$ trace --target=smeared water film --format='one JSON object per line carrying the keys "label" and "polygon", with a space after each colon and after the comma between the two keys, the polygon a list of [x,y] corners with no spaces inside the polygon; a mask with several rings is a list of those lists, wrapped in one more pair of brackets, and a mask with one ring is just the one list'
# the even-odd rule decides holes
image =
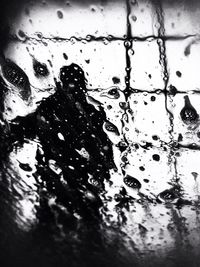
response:
{"label": "smeared water film", "polygon": [[81,267],[99,266],[110,267],[157,267],[200,266],[200,163],[200,94],[199,64],[200,60],[199,40],[200,25],[199,18],[200,6],[197,1],[138,0],[106,1],[95,0],[79,1],[14,1],[2,1],[0,15],[0,150],[0,266],[32,266],[53,267],[58,266]]}

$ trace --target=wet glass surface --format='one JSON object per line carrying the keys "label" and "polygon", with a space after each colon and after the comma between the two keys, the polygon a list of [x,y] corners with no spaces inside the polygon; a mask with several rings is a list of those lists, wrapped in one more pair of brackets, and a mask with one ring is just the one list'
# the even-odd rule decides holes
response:
{"label": "wet glass surface", "polygon": [[[21,2],[14,17],[8,7],[6,23],[10,26],[6,36],[6,44],[2,45],[0,57],[0,92],[1,96],[0,111],[0,150],[0,266],[76,266],[155,267],[200,266],[199,248],[200,244],[200,174],[199,83],[198,65],[199,61],[199,3],[160,1],[97,1],[43,1]],[[16,3],[10,2],[11,6],[16,7]]]}

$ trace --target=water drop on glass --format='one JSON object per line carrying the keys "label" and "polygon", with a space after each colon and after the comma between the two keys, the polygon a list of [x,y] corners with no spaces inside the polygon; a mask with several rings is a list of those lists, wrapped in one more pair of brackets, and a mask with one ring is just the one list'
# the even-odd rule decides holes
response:
{"label": "water drop on glass", "polygon": [[185,124],[196,123],[199,117],[199,115],[198,115],[196,110],[195,109],[192,105],[188,96],[186,96],[184,97],[185,101],[185,105],[181,111],[180,114],[182,120]]}
{"label": "water drop on glass", "polygon": [[131,188],[136,189],[140,189],[141,187],[141,183],[135,178],[129,175],[127,175],[124,179],[124,181],[125,185]]}

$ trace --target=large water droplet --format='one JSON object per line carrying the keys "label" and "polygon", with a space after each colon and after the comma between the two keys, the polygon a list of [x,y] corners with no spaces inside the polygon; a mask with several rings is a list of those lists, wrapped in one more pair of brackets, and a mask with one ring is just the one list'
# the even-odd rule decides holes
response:
{"label": "large water droplet", "polygon": [[197,119],[198,121],[199,115],[197,113],[197,112],[193,106],[192,105],[190,101],[188,96],[186,96],[184,97],[185,101],[185,105],[181,111],[180,114],[181,118],[185,124],[196,123]]}
{"label": "large water droplet", "polygon": [[10,60],[7,59],[3,64],[2,67],[2,71],[4,76],[7,81],[16,87],[17,87],[20,89],[20,93],[23,99],[27,100],[30,95],[30,85],[28,77],[24,71],[16,64]]}
{"label": "large water droplet", "polygon": [[141,187],[141,183],[135,178],[129,175],[127,175],[124,179],[125,186],[126,184],[127,186],[132,188],[135,189],[140,189]]}
{"label": "large water droplet", "polygon": [[120,134],[117,127],[112,123],[108,121],[106,122],[105,123],[105,129],[108,131],[112,132],[118,136],[120,135]]}
{"label": "large water droplet", "polygon": [[170,189],[167,189],[160,193],[159,196],[162,199],[167,202],[171,202],[177,198],[181,197],[180,196],[180,187],[176,186]]}

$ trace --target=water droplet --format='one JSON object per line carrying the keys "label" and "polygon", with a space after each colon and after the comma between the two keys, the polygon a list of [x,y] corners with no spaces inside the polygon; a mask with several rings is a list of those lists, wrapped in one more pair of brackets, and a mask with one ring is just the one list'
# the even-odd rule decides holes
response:
{"label": "water droplet", "polygon": [[197,119],[198,121],[199,116],[196,111],[194,107],[192,105],[190,101],[188,96],[186,96],[184,97],[185,101],[185,105],[183,109],[181,110],[180,114],[182,121],[186,124],[192,123],[196,123]]}
{"label": "water droplet", "polygon": [[21,40],[25,40],[26,38],[26,34],[21,30],[19,30],[18,33],[18,35]]}
{"label": "water droplet", "polygon": [[173,188],[165,190],[159,194],[159,197],[165,201],[168,202],[170,202],[174,200],[179,197],[180,197],[180,187],[176,186]]}
{"label": "water droplet", "polygon": [[124,46],[128,48],[131,47],[131,42],[126,40],[124,43]]}
{"label": "water droplet", "polygon": [[120,83],[120,79],[117,77],[113,77],[112,80],[114,84],[116,84]]}
{"label": "water droplet", "polygon": [[19,167],[25,171],[30,172],[32,171],[32,169],[29,164],[25,163],[19,163]]}
{"label": "water droplet", "polygon": [[116,202],[120,202],[123,198],[121,194],[116,194],[115,193],[114,198]]}
{"label": "water droplet", "polygon": [[169,93],[174,96],[175,96],[178,91],[176,87],[172,85],[170,85],[169,88]]}
{"label": "water droplet", "polygon": [[92,40],[92,36],[91,35],[87,35],[85,39],[88,41],[91,41]]}
{"label": "water droplet", "polygon": [[43,34],[41,32],[37,32],[37,34],[36,34],[38,38],[42,39],[43,38]]}
{"label": "water droplet", "polygon": [[117,146],[121,152],[125,151],[127,147],[127,145],[124,141],[120,141]]}
{"label": "water droplet", "polygon": [[121,96],[120,95],[117,89],[117,88],[114,88],[110,90],[109,89],[108,94],[112,96],[116,99],[117,99]]}
{"label": "water droplet", "polygon": [[95,187],[100,188],[98,189],[102,188],[102,183],[97,179],[93,177],[91,178],[89,178],[88,182]]}
{"label": "water droplet", "polygon": [[58,10],[57,13],[58,18],[61,19],[63,18],[63,14],[62,11]]}
{"label": "water droplet", "polygon": [[127,157],[126,156],[122,156],[121,161],[125,163],[126,164],[128,164],[129,163]]}
{"label": "water droplet", "polygon": [[153,160],[158,161],[160,160],[160,156],[157,154],[153,154],[155,155],[152,155]]}
{"label": "water droplet", "polygon": [[105,121],[105,129],[110,132],[112,132],[118,136],[120,135],[120,134],[117,127],[112,123],[107,121],[106,123]]}
{"label": "water droplet", "polygon": [[176,71],[176,75],[179,77],[183,76],[181,75],[183,74],[179,71]]}
{"label": "water droplet", "polygon": [[106,38],[103,38],[103,42],[106,46],[107,45],[110,43],[110,39]]}
{"label": "water droplet", "polygon": [[156,141],[157,140],[159,139],[157,135],[153,135],[152,138],[152,139]]}
{"label": "water droplet", "polygon": [[92,201],[96,201],[96,197],[91,191],[87,190],[85,193],[85,197]]}
{"label": "water droplet", "polygon": [[16,64],[10,60],[7,59],[2,66],[2,71],[5,79],[13,85],[19,88],[20,89],[20,93],[23,99],[28,100],[29,97],[31,92],[30,87],[30,85],[28,77],[22,69]]}
{"label": "water droplet", "polygon": [[58,138],[63,141],[65,141],[64,137],[59,131],[58,136]]}
{"label": "water droplet", "polygon": [[49,75],[49,72],[46,64],[45,63],[41,63],[38,61],[34,59],[33,61],[33,65],[34,73],[36,77],[41,77],[39,76],[45,77]]}
{"label": "water droplet", "polygon": [[191,49],[191,44],[190,44],[185,48],[184,53],[185,57],[186,56],[190,55]]}
{"label": "water droplet", "polygon": [[196,181],[198,174],[197,172],[196,172],[191,172],[191,173]]}
{"label": "water droplet", "polygon": [[125,186],[126,184],[127,186],[132,188],[135,189],[140,189],[141,187],[141,183],[135,178],[129,175],[127,175],[124,179]]}
{"label": "water droplet", "polygon": [[68,60],[68,57],[66,53],[63,53],[63,56],[65,60]]}
{"label": "water droplet", "polygon": [[182,142],[183,141],[183,137],[182,134],[179,134],[178,137],[178,142]]}
{"label": "water droplet", "polygon": [[134,55],[135,53],[136,52],[132,49],[129,49],[128,53],[130,54],[128,55]]}
{"label": "water droplet", "polygon": [[126,110],[128,108],[128,104],[125,102],[120,102],[119,105],[121,109]]}
{"label": "water droplet", "polygon": [[137,21],[137,17],[134,15],[132,15],[131,18],[134,22]]}

